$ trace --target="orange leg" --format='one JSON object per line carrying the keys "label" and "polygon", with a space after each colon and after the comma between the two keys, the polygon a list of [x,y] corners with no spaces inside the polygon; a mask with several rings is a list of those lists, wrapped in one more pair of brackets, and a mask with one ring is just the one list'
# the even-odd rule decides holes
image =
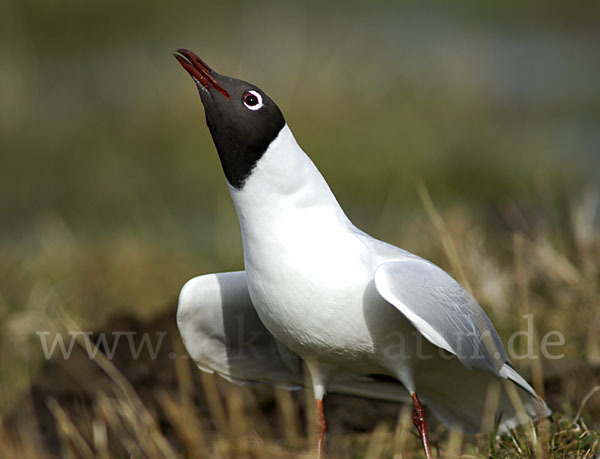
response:
{"label": "orange leg", "polygon": [[416,393],[412,393],[411,395],[413,402],[414,409],[412,415],[412,419],[413,423],[419,432],[425,453],[427,459],[432,459],[431,447],[428,435],[425,411],[420,402],[418,398]]}
{"label": "orange leg", "polygon": [[319,459],[323,457],[323,442],[326,429],[326,421],[325,416],[323,410],[323,403],[321,399],[316,400],[317,407],[318,425],[317,450],[317,456]]}

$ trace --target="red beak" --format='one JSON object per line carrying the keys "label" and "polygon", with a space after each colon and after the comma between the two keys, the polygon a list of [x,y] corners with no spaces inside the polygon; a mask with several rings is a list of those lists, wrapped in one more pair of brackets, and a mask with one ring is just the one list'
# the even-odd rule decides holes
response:
{"label": "red beak", "polygon": [[186,49],[177,49],[178,54],[174,54],[174,56],[182,66],[191,76],[194,80],[208,90],[213,87],[228,99],[230,99],[229,95],[226,90],[222,88],[213,75],[213,70],[201,59],[194,53]]}

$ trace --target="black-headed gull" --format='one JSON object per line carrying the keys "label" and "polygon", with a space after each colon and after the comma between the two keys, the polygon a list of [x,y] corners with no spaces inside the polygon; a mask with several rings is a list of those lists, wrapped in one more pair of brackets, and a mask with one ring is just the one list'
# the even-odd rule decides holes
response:
{"label": "black-headed gull", "polygon": [[468,433],[491,431],[499,417],[500,433],[534,417],[551,413],[543,402],[511,365],[500,338],[482,308],[449,274],[427,260],[374,238],[355,227],[346,216],[322,175],[297,143],[279,108],[267,94],[253,84],[216,73],[193,52],[181,48],[174,56],[195,80],[241,227],[245,271],[205,275],[190,280],[181,291],[177,319],[186,348],[202,370],[213,371],[235,381],[254,381],[295,388],[302,384],[301,360],[308,369],[317,405],[320,429],[316,447],[320,455],[326,426],[321,402],[327,390],[390,400],[412,399],[414,408],[413,421],[418,430],[427,456],[431,457],[424,406],[451,428]]}

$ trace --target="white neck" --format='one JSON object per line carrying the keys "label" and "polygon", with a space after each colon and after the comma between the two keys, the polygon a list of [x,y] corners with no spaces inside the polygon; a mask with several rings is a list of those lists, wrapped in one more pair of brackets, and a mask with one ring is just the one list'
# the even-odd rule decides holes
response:
{"label": "white neck", "polygon": [[273,225],[276,221],[293,216],[295,221],[302,213],[313,225],[332,224],[332,220],[344,225],[350,224],[325,180],[309,157],[303,152],[286,124],[253,169],[241,190],[230,187],[231,194],[239,219],[243,234],[255,229],[259,231],[264,230],[266,225]]}

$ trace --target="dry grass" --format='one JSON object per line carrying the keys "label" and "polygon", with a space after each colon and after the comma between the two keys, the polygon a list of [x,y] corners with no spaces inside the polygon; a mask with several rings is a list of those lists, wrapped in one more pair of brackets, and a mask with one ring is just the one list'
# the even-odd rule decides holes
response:
{"label": "dry grass", "polygon": [[[107,371],[113,382],[111,393],[98,393],[88,407],[65,409],[52,397],[45,401],[53,415],[63,457],[103,458],[112,457],[311,457],[312,436],[299,432],[298,405],[287,393],[275,392],[277,427],[268,428],[268,423],[257,409],[257,400],[251,391],[218,381],[212,376],[202,376],[202,389],[211,395],[211,418],[200,415],[191,393],[186,390],[184,381],[174,394],[158,388],[155,393],[157,412],[152,413],[113,366],[101,357],[97,363]],[[600,434],[592,430],[580,416],[572,419],[559,412],[553,418],[520,427],[505,437],[484,436],[465,437],[439,426],[433,431],[434,449],[439,457],[529,457],[548,458],[571,457],[595,457],[600,451]],[[402,409],[396,425],[385,422],[378,423],[371,433],[335,433],[327,436],[327,457],[364,457],[371,458],[394,457],[422,457],[420,442],[414,434],[408,408]],[[4,423],[0,431],[5,457],[49,457],[55,455],[43,445],[40,433],[30,429],[29,423],[19,417],[9,423]]]}

